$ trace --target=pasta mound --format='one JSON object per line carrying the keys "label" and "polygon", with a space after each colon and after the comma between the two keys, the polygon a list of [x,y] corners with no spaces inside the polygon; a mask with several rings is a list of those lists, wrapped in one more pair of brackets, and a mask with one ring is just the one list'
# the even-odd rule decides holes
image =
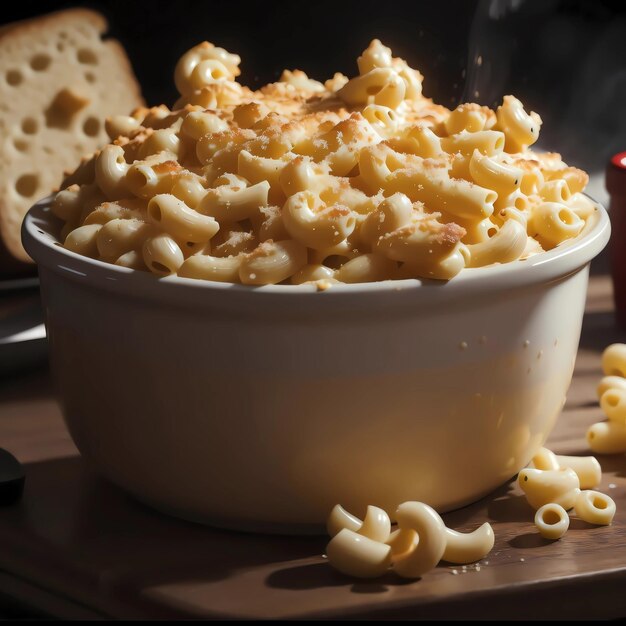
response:
{"label": "pasta mound", "polygon": [[596,206],[582,193],[589,179],[583,171],[566,165],[558,154],[533,152],[530,148],[538,139],[542,120],[535,112],[527,113],[518,99],[507,95],[496,110],[470,102],[451,111],[422,95],[422,75],[375,39],[357,60],[359,74],[351,79],[339,73],[322,84],[299,70],[284,71],[279,81],[254,91],[236,82],[241,58],[205,41],[182,56],[175,69],[175,83],[181,95],[171,111],[163,105],[108,119],[105,126],[113,142],[82,162],[68,178],[52,204],[53,213],[66,222],[61,235],[68,250],[110,263],[157,274],[254,285],[311,282],[324,285],[408,278],[449,280],[464,269],[516,261],[547,250],[579,235]]}

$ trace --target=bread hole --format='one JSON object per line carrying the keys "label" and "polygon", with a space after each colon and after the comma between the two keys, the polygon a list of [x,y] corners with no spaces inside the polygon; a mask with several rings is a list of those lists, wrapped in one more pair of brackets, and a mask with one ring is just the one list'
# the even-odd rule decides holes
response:
{"label": "bread hole", "polygon": [[96,76],[91,72],[86,72],[84,76],[85,76],[86,81],[91,84],[95,83],[96,81]]}
{"label": "bread hole", "polygon": [[31,68],[36,71],[43,71],[47,69],[51,63],[52,59],[49,54],[44,53],[40,53],[31,58],[30,63]]}
{"label": "bread hole", "polygon": [[79,112],[89,104],[90,99],[80,92],[69,88],[62,88],[54,97],[45,112],[46,126],[50,128],[68,129]]}
{"label": "bread hole", "polygon": [[56,47],[59,52],[63,52],[65,49],[65,44],[62,42],[58,42],[56,45]]}
{"label": "bread hole", "polygon": [[20,139],[14,139],[13,143],[16,150],[17,150],[21,152],[25,152],[28,150],[29,146],[28,142],[25,141]]}
{"label": "bread hole", "polygon": [[62,39],[67,39],[68,35],[67,32],[63,31],[62,30],[59,34],[59,37]]}
{"label": "bread hole", "polygon": [[96,54],[91,50],[87,48],[82,48],[77,51],[77,58],[80,64],[94,65],[98,64],[98,58]]}
{"label": "bread hole", "polygon": [[90,116],[85,121],[83,124],[83,131],[86,135],[90,137],[94,137],[98,135],[100,131],[101,127],[100,121],[96,117]]}
{"label": "bread hole", "polygon": [[31,117],[27,117],[22,120],[21,128],[24,133],[30,135],[36,134],[38,130],[39,125],[36,119]]}
{"label": "bread hole", "polygon": [[39,182],[38,176],[35,174],[24,174],[18,178],[15,184],[15,188],[18,194],[24,197],[32,197],[37,190]]}
{"label": "bread hole", "polygon": [[6,80],[9,85],[14,86],[18,85],[23,82],[23,77],[22,73],[18,70],[9,70],[6,75]]}

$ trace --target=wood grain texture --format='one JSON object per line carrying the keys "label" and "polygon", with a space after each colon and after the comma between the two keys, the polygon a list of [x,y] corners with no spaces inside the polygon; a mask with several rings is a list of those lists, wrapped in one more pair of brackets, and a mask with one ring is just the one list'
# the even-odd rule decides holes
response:
{"label": "wood grain texture", "polygon": [[[626,616],[626,456],[599,457],[605,474],[601,489],[615,499],[619,508],[612,527],[593,527],[573,518],[568,534],[557,543],[542,539],[533,526],[534,513],[513,483],[504,486],[482,501],[444,516],[448,526],[469,531],[485,521],[491,521],[497,538],[494,550],[478,567],[441,565],[418,581],[404,581],[390,574],[377,581],[358,582],[334,572],[321,556],[326,542],[325,538],[288,538],[219,531],[165,517],[141,505],[116,488],[95,476],[79,457],[65,429],[45,371],[0,383],[0,445],[12,451],[27,467],[27,484],[21,504],[0,510],[0,569],[19,587],[22,601],[32,587],[31,605],[35,606],[47,597],[45,609],[61,616],[77,615],[77,609],[97,615],[128,618],[169,617],[290,618],[366,617],[373,618],[613,618]],[[626,333],[618,331],[613,323],[610,281],[606,275],[592,276],[576,371],[566,406],[548,445],[561,454],[586,454],[585,429],[603,417],[595,399],[595,387],[600,376],[600,352],[609,342],[626,341]],[[0,591],[10,585],[0,577]]]}

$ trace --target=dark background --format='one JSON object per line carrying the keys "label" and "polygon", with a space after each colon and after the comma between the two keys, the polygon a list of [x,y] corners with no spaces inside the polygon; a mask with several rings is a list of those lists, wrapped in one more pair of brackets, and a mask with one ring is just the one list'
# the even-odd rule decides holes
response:
{"label": "dark background", "polygon": [[[322,81],[339,71],[353,76],[356,72],[356,58],[373,37],[377,37],[424,74],[424,94],[449,107],[470,99],[494,107],[506,93],[513,93],[544,118],[540,147],[561,151],[568,161],[599,175],[609,154],[626,149],[626,0],[363,0],[246,2],[231,0],[161,2],[124,0],[79,2],[63,1],[37,2],[23,0],[17,3],[3,3],[0,24],[78,5],[94,8],[108,16],[111,34],[125,45],[149,104],[165,103],[171,105],[176,99],[172,76],[177,58],[192,45],[206,39],[242,56],[242,82],[252,87],[277,79],[283,68],[300,69]],[[602,184],[591,190],[602,199]]]}
{"label": "dark background", "polygon": [[[394,53],[409,59],[426,74],[431,94],[439,98],[460,97],[462,86],[461,72],[466,66],[467,34],[478,0],[452,0],[443,11],[440,2],[422,1],[343,1],[338,0],[253,2],[226,0],[161,2],[157,0],[145,1],[76,2],[54,1],[44,3],[28,1],[4,4],[0,20],[7,22],[62,8],[80,5],[93,8],[106,15],[110,23],[110,34],[122,41],[128,52],[149,102],[173,102],[176,98],[172,77],[175,62],[188,48],[206,39],[242,56],[242,82],[252,87],[276,80],[284,68],[298,68],[323,81],[338,70],[351,75],[356,72],[356,58],[373,37],[377,37],[392,47]],[[457,88],[452,90],[447,78],[456,75]]]}

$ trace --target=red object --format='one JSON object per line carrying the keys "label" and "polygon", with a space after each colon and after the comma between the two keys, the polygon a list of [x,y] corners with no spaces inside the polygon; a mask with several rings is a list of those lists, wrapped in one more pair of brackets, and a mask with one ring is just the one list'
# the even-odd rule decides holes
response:
{"label": "red object", "polygon": [[611,197],[610,206],[610,215],[612,231],[610,243],[610,257],[612,273],[616,314],[616,321],[620,327],[626,328],[626,152],[622,152],[613,156],[607,167],[606,176],[606,187]]}

